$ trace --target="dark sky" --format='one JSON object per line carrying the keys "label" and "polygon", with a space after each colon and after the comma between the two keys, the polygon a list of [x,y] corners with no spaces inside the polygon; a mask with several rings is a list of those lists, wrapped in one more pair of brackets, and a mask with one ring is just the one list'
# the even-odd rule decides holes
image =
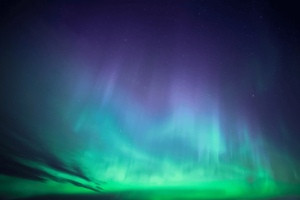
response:
{"label": "dark sky", "polygon": [[[272,166],[272,159],[277,161],[271,151],[298,163],[300,156],[300,35],[297,1],[247,0],[207,1],[52,1],[5,1],[1,3],[0,32],[0,72],[1,160],[8,164],[0,168],[0,173],[9,176],[40,181],[53,180],[99,191],[99,182],[113,179],[106,170],[114,163],[105,156],[122,160],[115,166],[124,166],[130,158],[138,160],[144,155],[148,159],[161,160],[172,159],[179,170],[184,169],[181,164],[189,160],[196,166],[196,160],[204,159],[204,154],[215,155],[214,160],[204,162],[246,163],[245,159],[257,166]],[[99,167],[100,171],[105,168],[107,177],[99,180],[91,167],[97,162],[108,163]],[[57,171],[73,177],[59,178],[51,170]],[[51,169],[46,172],[30,162],[38,163]],[[137,168],[126,170],[136,172],[147,168],[135,163]],[[276,169],[271,167],[274,179],[284,176],[275,173]],[[163,166],[159,172],[167,179]],[[246,149],[244,155],[234,153]],[[79,177],[81,181],[75,181],[74,177]]]}

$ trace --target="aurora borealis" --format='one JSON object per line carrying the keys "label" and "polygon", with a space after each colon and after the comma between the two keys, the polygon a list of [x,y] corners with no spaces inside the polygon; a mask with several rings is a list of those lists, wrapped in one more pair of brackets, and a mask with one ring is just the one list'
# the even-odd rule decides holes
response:
{"label": "aurora borealis", "polygon": [[237,199],[258,199],[290,196],[300,197],[300,131],[299,50],[299,26],[295,20],[294,5],[275,1],[112,1],[54,1],[10,1],[4,4],[1,20],[0,92],[1,96],[0,120],[0,196],[9,199],[56,195],[74,195],[86,199],[97,196],[101,199]]}

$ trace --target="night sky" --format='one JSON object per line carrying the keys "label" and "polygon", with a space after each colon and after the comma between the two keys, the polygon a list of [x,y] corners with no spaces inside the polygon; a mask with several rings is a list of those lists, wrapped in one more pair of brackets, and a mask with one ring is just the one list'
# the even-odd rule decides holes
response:
{"label": "night sky", "polygon": [[68,1],[64,0],[26,1],[12,1],[0,3],[0,192],[0,198],[33,198],[43,195],[86,195],[90,197],[129,199],[225,199],[266,198],[300,194],[300,43],[299,14],[296,1],[254,0],[150,1],[146,0],[124,1]]}

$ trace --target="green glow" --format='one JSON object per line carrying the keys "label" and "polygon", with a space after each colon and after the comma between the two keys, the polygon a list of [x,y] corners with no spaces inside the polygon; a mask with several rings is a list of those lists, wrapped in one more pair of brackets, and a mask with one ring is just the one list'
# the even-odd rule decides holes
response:
{"label": "green glow", "polygon": [[[260,180],[250,184],[243,180],[232,180],[230,181],[226,181],[194,183],[190,182],[178,182],[174,181],[172,184],[160,185],[144,185],[139,183],[121,184],[118,182],[112,182],[106,186],[106,191],[98,195],[112,194],[120,196],[124,199],[178,199],[182,198],[187,199],[197,199],[201,198],[210,199],[245,198],[269,198],[287,195],[299,195],[299,187],[296,185],[285,183],[275,183],[274,181]],[[7,193],[7,196],[15,198],[18,197],[23,197],[50,194],[88,194],[95,195],[97,193],[84,188],[77,187],[71,184],[59,183],[52,181],[48,181],[47,183],[43,183],[2,176],[0,178],[2,184],[0,191],[3,194]],[[6,184],[3,184],[4,180]]]}
{"label": "green glow", "polygon": [[[241,134],[234,136],[239,138],[237,147],[228,136],[225,140],[217,113],[207,117],[194,115],[190,109],[180,110],[178,114],[173,114],[173,118],[149,127],[143,123],[144,118],[140,117],[140,124],[145,125],[146,129],[137,126],[139,131],[144,131],[142,140],[139,135],[130,135],[131,126],[123,127],[125,118],[120,119],[112,112],[88,109],[80,114],[74,128],[74,139],[84,133],[83,141],[76,141],[77,145],[81,146],[81,150],[72,155],[66,151],[60,151],[57,144],[53,143],[51,147],[63,161],[70,161],[75,160],[80,163],[83,169],[88,169],[88,175],[94,180],[106,182],[101,184],[103,191],[99,193],[67,183],[62,183],[51,181],[43,183],[9,177],[1,176],[0,192],[11,198],[41,195],[57,194],[109,194],[119,195],[124,199],[197,199],[201,198],[210,199],[243,198],[267,198],[285,195],[300,195],[299,188],[299,164],[290,157],[286,156],[257,139],[251,139],[249,131],[246,125],[239,129]],[[82,179],[50,168],[46,165],[20,160],[23,164],[41,169],[54,176],[75,181],[94,188],[95,184]],[[188,146],[177,145],[174,139],[178,138]],[[135,123],[138,118],[132,115],[131,123]],[[163,141],[163,148],[158,145],[159,141]],[[185,150],[190,148],[197,151]],[[156,146],[160,151],[155,151]],[[65,148],[71,148],[66,144]],[[265,147],[263,152],[261,146]]]}

